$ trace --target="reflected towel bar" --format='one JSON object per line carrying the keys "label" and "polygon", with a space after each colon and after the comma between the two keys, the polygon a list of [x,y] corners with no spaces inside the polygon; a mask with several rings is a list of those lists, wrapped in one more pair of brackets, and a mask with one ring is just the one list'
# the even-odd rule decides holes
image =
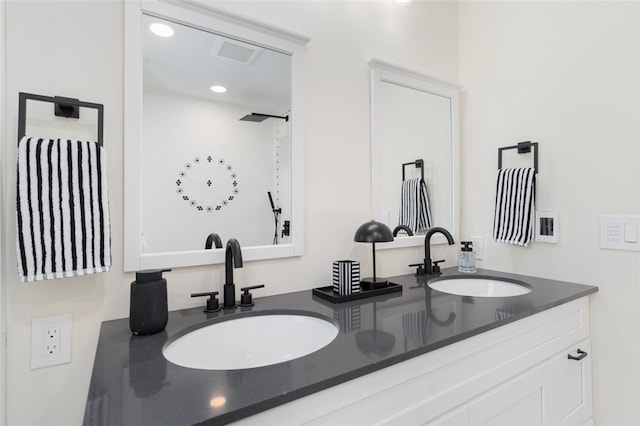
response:
{"label": "reflected towel bar", "polygon": [[103,144],[103,114],[104,108],[102,104],[93,103],[82,101],[76,99],[56,96],[52,97],[28,93],[20,92],[19,97],[18,137],[18,142],[25,136],[26,128],[26,100],[33,100],[45,102],[49,102],[54,104],[54,115],[69,118],[79,118],[79,108],[81,107],[97,109],[98,114],[97,135],[97,142],[101,147]]}
{"label": "reflected towel bar", "polygon": [[402,164],[402,179],[404,182],[405,178],[405,167],[408,165],[415,165],[415,167],[420,169],[421,173],[421,179],[424,180],[424,163],[423,159],[418,159],[414,161]]}

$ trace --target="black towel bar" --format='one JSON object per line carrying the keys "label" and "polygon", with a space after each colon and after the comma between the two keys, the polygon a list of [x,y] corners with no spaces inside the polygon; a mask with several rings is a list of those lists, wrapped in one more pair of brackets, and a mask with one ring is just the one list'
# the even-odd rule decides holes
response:
{"label": "black towel bar", "polygon": [[424,163],[423,159],[418,159],[414,161],[402,164],[402,179],[404,182],[405,178],[405,166],[410,165],[415,165],[415,167],[420,169],[421,173],[421,177],[423,181],[424,179]]}
{"label": "black towel bar", "polygon": [[54,103],[54,115],[70,118],[79,118],[79,109],[80,107],[97,109],[98,114],[97,135],[97,142],[101,147],[103,144],[103,122],[104,108],[102,104],[93,103],[82,101],[76,99],[56,96],[52,97],[21,92],[20,91],[19,96],[18,136],[18,142],[25,136],[26,130],[26,100],[33,100]]}
{"label": "black towel bar", "polygon": [[502,169],[502,153],[504,150],[517,149],[518,154],[529,153],[532,147],[534,148],[534,169],[537,174],[538,172],[538,142],[524,141],[525,142],[520,142],[516,145],[505,147],[498,148],[498,169]]}

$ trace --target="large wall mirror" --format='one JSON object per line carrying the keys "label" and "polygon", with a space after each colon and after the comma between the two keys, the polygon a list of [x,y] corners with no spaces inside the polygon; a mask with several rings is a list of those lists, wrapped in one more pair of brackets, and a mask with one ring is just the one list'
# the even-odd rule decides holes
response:
{"label": "large wall mirror", "polygon": [[218,234],[223,242],[234,237],[242,244],[244,260],[302,255],[302,148],[300,64],[301,49],[307,38],[200,3],[162,0],[125,3],[125,272],[153,268],[188,266],[224,262],[224,248],[217,249],[208,236]]}
{"label": "large wall mirror", "polygon": [[[457,241],[459,201],[458,174],[458,86],[375,59],[370,62],[371,72],[371,103],[372,215],[375,219],[388,225],[393,231],[399,224],[410,228],[411,232],[399,231],[394,242],[383,245],[379,248],[407,247],[423,244],[426,231],[431,227],[443,227],[450,231]],[[445,242],[440,234],[435,234],[433,242]]]}

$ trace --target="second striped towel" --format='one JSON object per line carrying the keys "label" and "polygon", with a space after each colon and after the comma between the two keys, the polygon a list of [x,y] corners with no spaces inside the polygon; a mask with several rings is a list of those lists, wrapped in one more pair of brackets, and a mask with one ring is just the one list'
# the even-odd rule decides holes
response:
{"label": "second striped towel", "polygon": [[533,237],[534,228],[535,200],[535,168],[507,168],[498,170],[495,206],[495,212],[493,232],[495,241],[514,245],[526,247]]}

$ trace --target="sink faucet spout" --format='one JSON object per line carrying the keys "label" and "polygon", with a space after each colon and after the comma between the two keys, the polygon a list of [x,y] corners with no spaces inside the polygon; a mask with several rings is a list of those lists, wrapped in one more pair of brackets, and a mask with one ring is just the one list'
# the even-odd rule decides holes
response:
{"label": "sink faucet spout", "polygon": [[431,227],[426,233],[425,238],[424,253],[425,251],[424,265],[425,275],[433,275],[434,273],[430,251],[431,249],[431,238],[435,233],[439,233],[443,234],[446,238],[449,245],[453,245],[455,243],[453,238],[451,234],[445,229],[441,227]]}
{"label": "sink faucet spout", "polygon": [[223,307],[228,309],[236,307],[235,292],[235,286],[233,278],[233,268],[243,268],[243,263],[241,249],[239,242],[236,239],[232,238],[228,240],[226,247],[225,262],[225,282],[224,286]]}

